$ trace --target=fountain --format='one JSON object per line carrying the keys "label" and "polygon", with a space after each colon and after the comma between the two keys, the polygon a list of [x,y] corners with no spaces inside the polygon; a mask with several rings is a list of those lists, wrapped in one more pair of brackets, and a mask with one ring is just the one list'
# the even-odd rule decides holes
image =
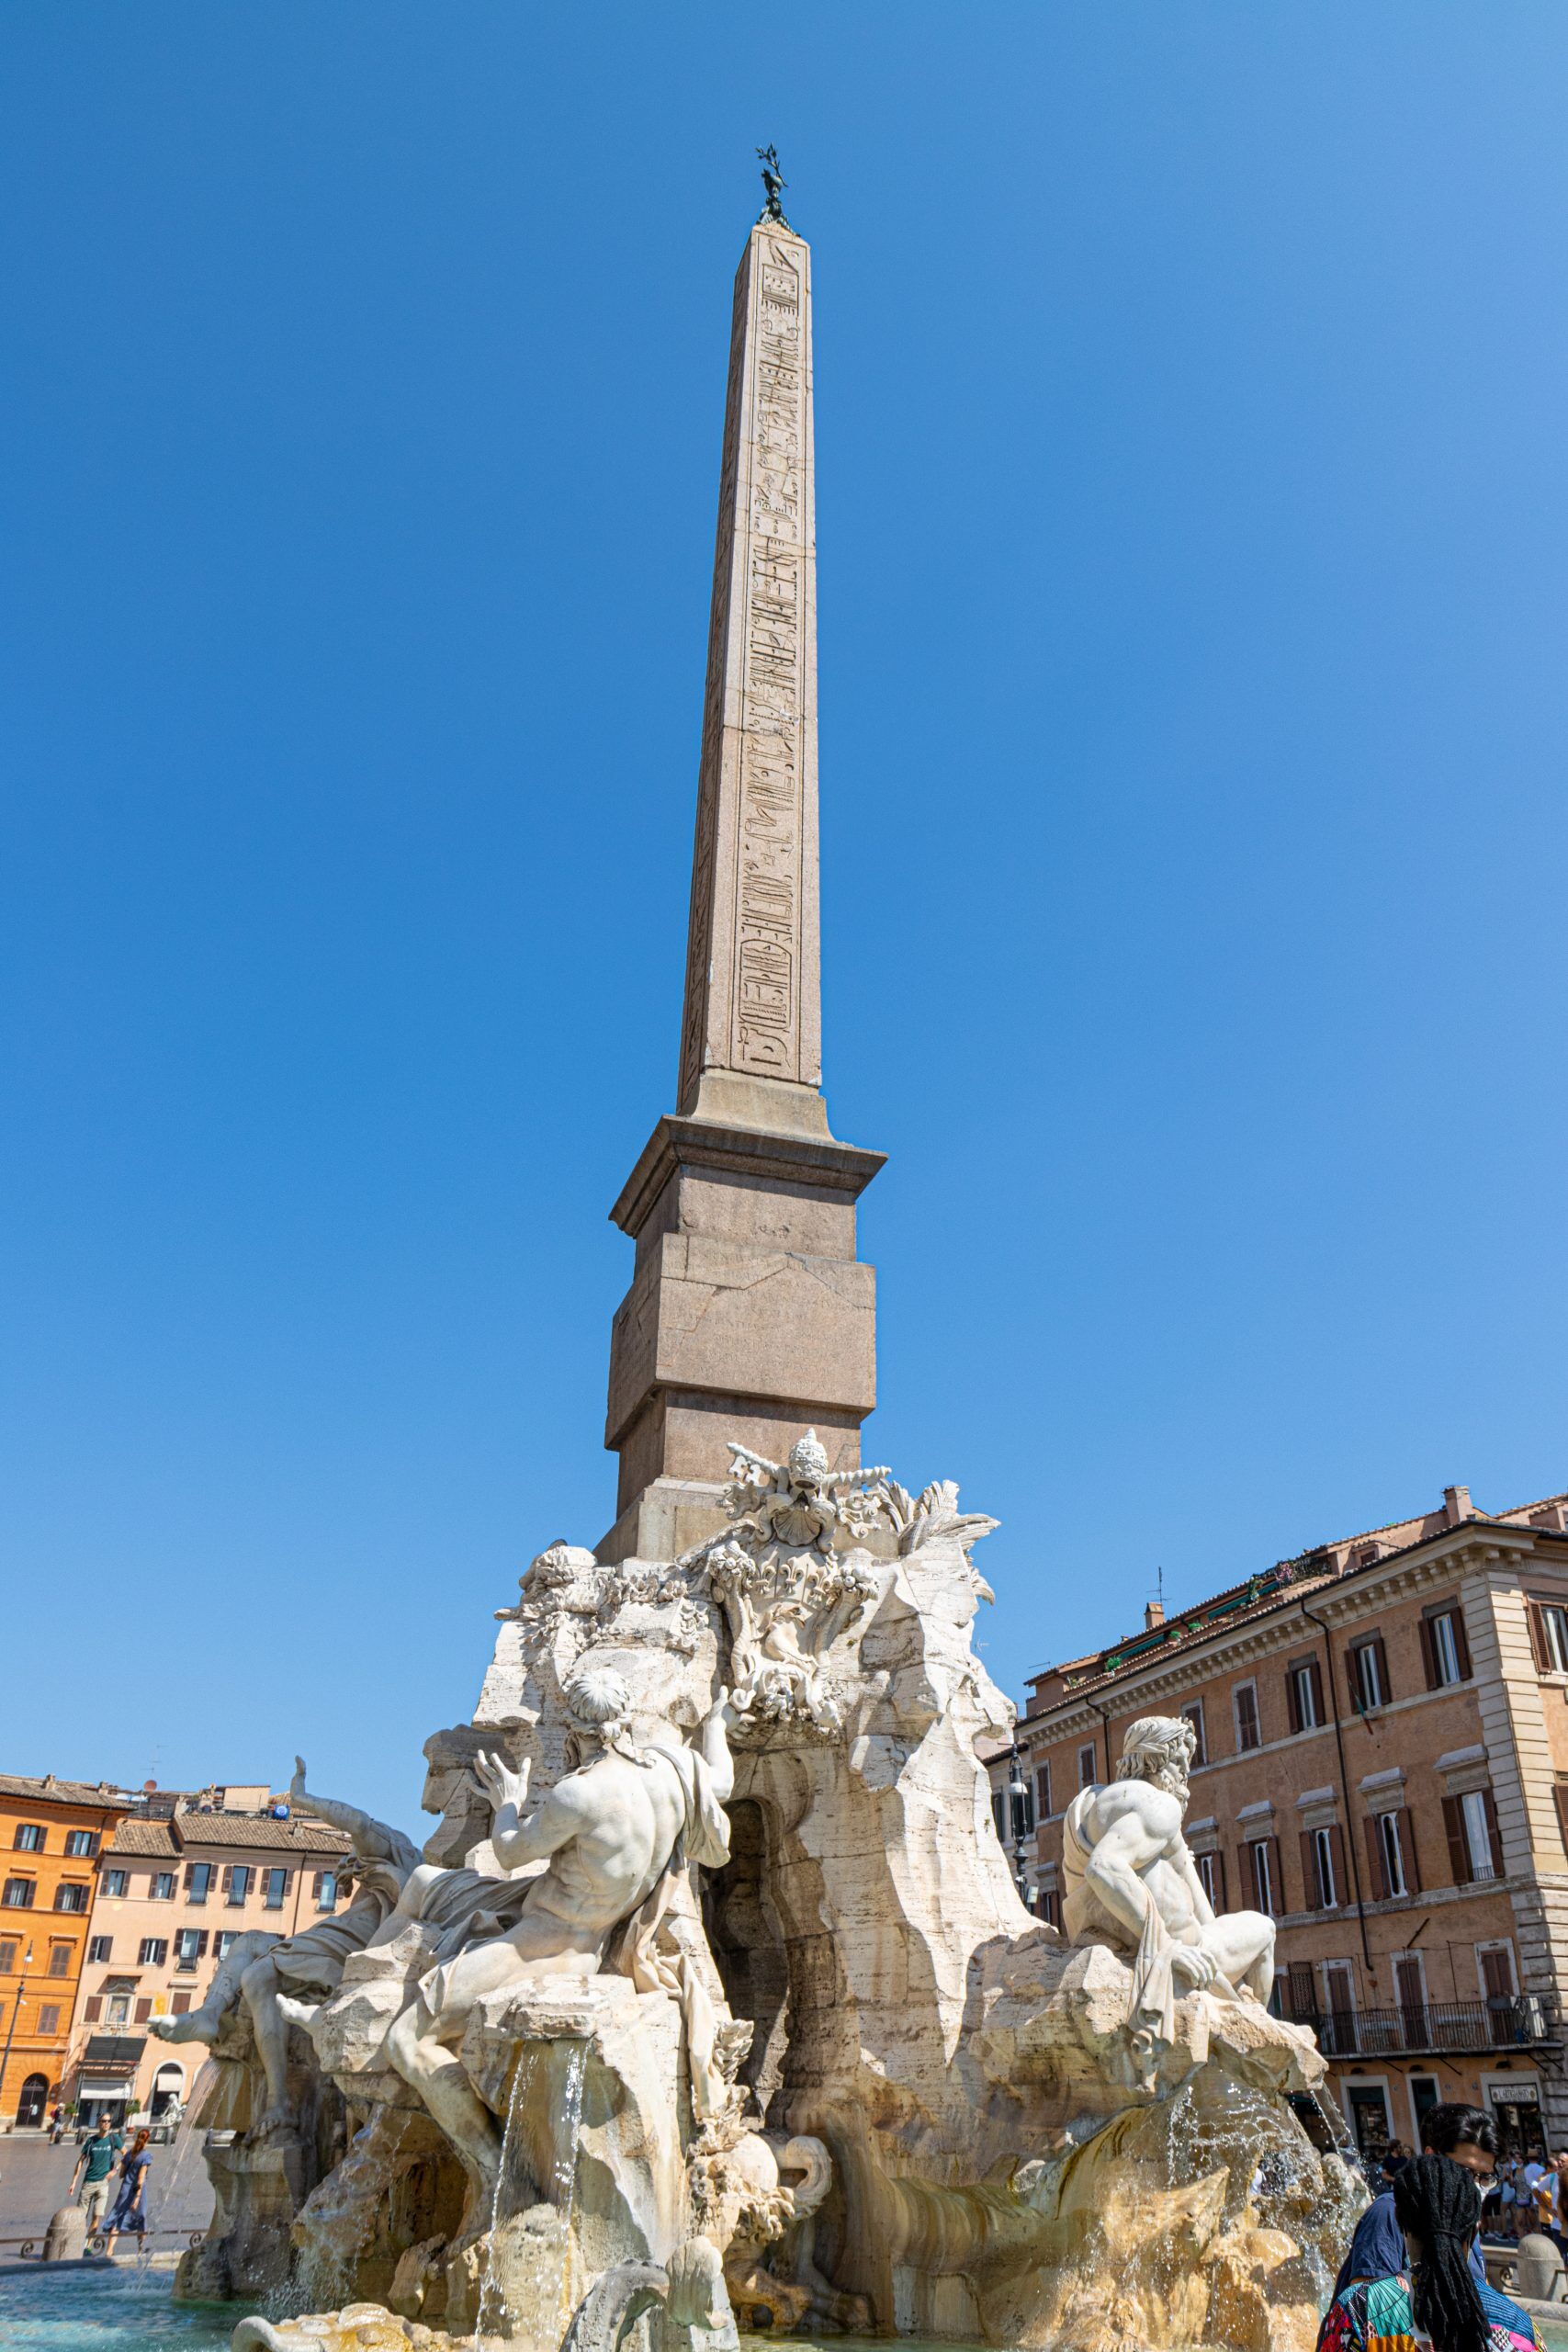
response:
{"label": "fountain", "polygon": [[737,2323],[788,2334],[892,2334],[1083,2352],[1135,2345],[1305,2352],[1358,2200],[1344,2166],[1314,2150],[1290,2103],[1317,2091],[1325,2065],[1309,2034],[1269,2013],[1274,1930],[1258,1914],[1209,1912],[1181,1836],[1190,1730],[1165,1718],[1131,1726],[1118,1778],[1071,1808],[1065,1934],[1024,1910],[995,1834],[977,1739],[1006,1733],[1012,1711],[975,1655],[972,1621],[988,1593],[971,1555],[994,1522],[962,1510],[950,1483],[913,1496],[881,1469],[835,1474],[810,1432],[777,1464],[737,1446],[721,1529],[674,1560],[609,1563],[559,1543],[535,1560],[502,1624],[477,1717],[430,1740],[426,1804],[443,1816],[423,1854],[355,1808],[295,1792],[345,1827],[365,1874],[330,1954],[306,1936],[276,1949],[288,2114],[271,2110],[254,2018],[231,1983],[214,2033],[212,2108],[236,2132],[213,2156],[219,2210],[179,2288],[250,2306],[235,2342],[271,2348],[505,2341],[538,2352],[608,2352],[626,2336],[674,2352],[733,2345]]}

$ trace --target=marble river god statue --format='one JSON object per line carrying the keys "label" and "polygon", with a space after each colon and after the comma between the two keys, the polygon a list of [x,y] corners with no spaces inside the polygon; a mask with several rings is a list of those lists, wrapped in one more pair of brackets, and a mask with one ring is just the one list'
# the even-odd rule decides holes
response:
{"label": "marble river god statue", "polygon": [[835,1478],[807,1431],[781,1464],[738,1447],[722,1529],[675,1560],[608,1563],[558,1540],[538,1557],[502,1621],[475,1717],[430,1739],[425,1804],[441,1817],[423,1849],[296,1782],[295,1803],[343,1825],[362,1874],[330,1952],[294,1938],[221,1972],[202,2014],[217,2062],[213,2230],[184,2263],[183,2291],[235,2298],[246,2346],[392,2347],[459,2335],[547,2352],[681,2352],[734,2345],[737,2325],[936,2337],[1062,2352],[1168,2346],[1304,2352],[1356,2199],[1344,2167],[1307,2135],[1325,2067],[1309,2033],[1271,2016],[1272,1922],[1211,1908],[1182,1834],[1191,1734],[1166,1718],[1132,1725],[1114,1781],[1075,1799],[1066,1822],[1064,1934],[1023,1908],[995,1832],[978,1739],[1007,1735],[1012,1713],[974,1649],[974,1616],[989,1593],[970,1555],[993,1525],[942,1482],[914,1495],[880,1469]]}

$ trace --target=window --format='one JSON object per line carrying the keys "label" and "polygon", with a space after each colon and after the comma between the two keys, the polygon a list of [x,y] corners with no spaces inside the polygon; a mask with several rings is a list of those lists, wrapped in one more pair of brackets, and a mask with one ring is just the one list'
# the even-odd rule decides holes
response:
{"label": "window", "polygon": [[287,1869],[272,1868],[264,1872],[264,1905],[270,1909],[279,1909],[283,1907],[291,1874]]}
{"label": "window", "polygon": [[103,1872],[102,1890],[107,1898],[123,1898],[127,1893],[128,1874],[124,1869],[111,1868]]}
{"label": "window", "polygon": [[1080,1791],[1092,1789],[1096,1783],[1095,1747],[1090,1743],[1079,1748],[1077,1755],[1077,1770],[1078,1787]]}
{"label": "window", "polygon": [[194,1972],[201,1959],[205,1957],[209,1941],[209,1931],[191,1928],[179,1930],[175,1939],[175,1965],[177,1970],[184,1973]]}
{"label": "window", "polygon": [[53,1907],[57,1912],[73,1913],[85,1913],[89,1907],[90,1889],[85,1883],[63,1882],[56,1887]]}
{"label": "window", "polygon": [[1538,1672],[1568,1673],[1568,1609],[1562,1603],[1527,1598],[1527,1606]]}
{"label": "window", "polygon": [[1400,2013],[1403,2036],[1407,2046],[1420,2047],[1427,2042],[1428,2030],[1423,1962],[1419,1952],[1397,1954],[1393,1962],[1394,1992]]}
{"label": "window", "polygon": [[17,1826],[13,1841],[15,1850],[29,1852],[42,1852],[45,1849],[45,1830],[43,1826],[25,1823]]}
{"label": "window", "polygon": [[209,1899],[214,1866],[205,1863],[187,1865],[186,1871],[186,1890],[187,1902],[192,1905],[203,1905]]}
{"label": "window", "polygon": [[1403,1896],[1410,1891],[1407,1878],[1405,1852],[1399,1811],[1389,1811],[1377,1815],[1377,1829],[1382,1861],[1383,1894],[1390,1898]]}
{"label": "window", "polygon": [[1436,1609],[1420,1621],[1421,1644],[1428,1689],[1445,1687],[1470,1679],[1471,1662],[1461,1613],[1454,1603]]}
{"label": "window", "polygon": [[1181,1718],[1191,1726],[1194,1737],[1192,1766],[1197,1767],[1205,1764],[1207,1760],[1204,1729],[1203,1709],[1201,1701],[1193,1701],[1180,1710]]}
{"label": "window", "polygon": [[35,1882],[29,1879],[16,1877],[6,1879],[0,1898],[0,1903],[4,1907],[19,1908],[32,1908],[35,1896]]}
{"label": "window", "polygon": [[1353,1645],[1349,1652],[1351,1703],[1358,1713],[1365,1713],[1385,1705],[1390,1696],[1385,1647],[1382,1636],[1375,1636]]}
{"label": "window", "polygon": [[1485,1792],[1472,1792],[1461,1796],[1461,1807],[1472,1881],[1489,1880],[1496,1875]]}
{"label": "window", "polygon": [[1297,1733],[1319,1727],[1325,1720],[1320,1667],[1314,1657],[1291,1666],[1287,1674],[1287,1702],[1292,1733]]}
{"label": "window", "polygon": [[159,1872],[151,1874],[148,1892],[150,1899],[157,1901],[173,1901],[175,1889],[175,1877],[174,1872]]}
{"label": "window", "polygon": [[1250,1841],[1247,1847],[1255,1907],[1270,1917],[1280,1917],[1283,1909],[1277,1843],[1272,1838]]}
{"label": "window", "polygon": [[1007,1838],[1007,1800],[1005,1788],[993,1789],[991,1801],[994,1825],[998,1840],[1005,1842]]}
{"label": "window", "polygon": [[96,1851],[98,1844],[98,1834],[90,1830],[78,1828],[68,1831],[65,1838],[64,1852],[68,1857],[85,1858],[93,1856]]}
{"label": "window", "polygon": [[110,2025],[123,2026],[130,2021],[130,1996],[129,1991],[123,1988],[116,1987],[110,1991],[107,2003],[107,2020]]}
{"label": "window", "polygon": [[141,1939],[139,1949],[139,1965],[161,1967],[166,1962],[168,1952],[167,1939],[159,1938],[146,1938]]}
{"label": "window", "polygon": [[1194,1860],[1199,1879],[1212,1909],[1218,1913],[1224,1909],[1224,1897],[1223,1857],[1213,1850],[1195,1854]]}
{"label": "window", "polygon": [[55,2004],[43,2004],[38,2009],[37,2030],[41,2036],[53,2036],[60,2032],[61,2007]]}
{"label": "window", "polygon": [[89,1963],[108,1963],[112,1958],[112,1939],[106,1935],[91,1938],[88,1945],[87,1957]]}
{"label": "window", "polygon": [[51,1947],[47,1973],[51,1977],[69,1976],[74,1946],[67,1942],[53,1942]]}
{"label": "window", "polygon": [[231,1906],[243,1905],[247,1898],[253,1873],[250,1866],[231,1865],[224,1871],[224,1887],[227,1903]]}
{"label": "window", "polygon": [[1233,1697],[1237,1752],[1249,1752],[1259,1748],[1261,1742],[1256,1683],[1248,1681],[1236,1686]]}
{"label": "window", "polygon": [[218,1931],[214,1938],[214,1952],[220,1960],[226,1955],[237,1939],[238,1931]]}
{"label": "window", "polygon": [[1035,1772],[1036,1813],[1038,1820],[1044,1821],[1052,1815],[1051,1771],[1048,1760],[1036,1766]]}
{"label": "window", "polygon": [[1340,1896],[1336,1871],[1335,1840],[1331,1827],[1320,1826],[1309,1833],[1317,1907],[1326,1909],[1338,1907]]}
{"label": "window", "polygon": [[1043,1888],[1038,1891],[1037,1903],[1038,1917],[1055,1928],[1060,1928],[1060,1897],[1058,1890],[1052,1888]]}
{"label": "window", "polygon": [[15,1939],[0,1939],[0,1975],[7,1975],[15,1973],[17,1947]]}

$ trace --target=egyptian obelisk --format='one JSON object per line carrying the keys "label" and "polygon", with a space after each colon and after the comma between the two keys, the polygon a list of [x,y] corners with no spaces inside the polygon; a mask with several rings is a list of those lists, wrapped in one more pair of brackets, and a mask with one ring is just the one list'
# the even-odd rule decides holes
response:
{"label": "egyptian obelisk", "polygon": [[600,1556],[671,1558],[717,1526],[730,1436],[775,1459],[813,1425],[836,1468],[858,1464],[860,1426],[874,1404],[874,1273],[855,1258],[855,1201],[884,1159],[832,1138],[821,1090],[810,254],[779,209],[776,159],[767,153],[768,205],[749,238],[736,277],[706,674],[676,1113],[660,1118],[611,1214],[637,1245],[635,1275],[613,1323],[606,1445],[620,1455],[617,1519]]}

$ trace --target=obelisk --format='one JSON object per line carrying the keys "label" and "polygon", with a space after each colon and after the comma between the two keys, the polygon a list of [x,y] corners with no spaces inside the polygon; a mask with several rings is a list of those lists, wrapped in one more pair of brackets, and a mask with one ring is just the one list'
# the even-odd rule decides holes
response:
{"label": "obelisk", "polygon": [[839,1468],[859,1463],[859,1427],[874,1404],[874,1273],[856,1259],[855,1201],[884,1159],[832,1138],[821,1091],[810,254],[779,210],[776,161],[768,151],[768,206],[749,238],[736,277],[705,688],[676,1114],[661,1118],[611,1214],[637,1243],[636,1272],[613,1326],[606,1442],[621,1458],[616,1521],[600,1556],[671,1558],[721,1522],[716,1498],[728,1472],[728,1437],[778,1459],[809,1424]]}

